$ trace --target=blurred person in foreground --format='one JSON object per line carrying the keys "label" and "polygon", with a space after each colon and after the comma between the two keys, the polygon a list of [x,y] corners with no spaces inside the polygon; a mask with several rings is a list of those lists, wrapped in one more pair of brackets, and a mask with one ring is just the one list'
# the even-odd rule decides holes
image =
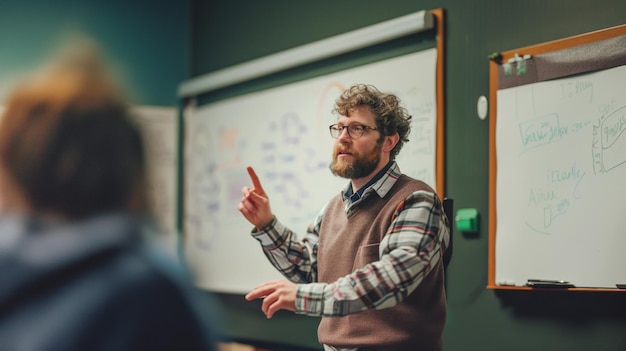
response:
{"label": "blurred person in foreground", "polygon": [[42,72],[21,84],[7,99],[0,125],[0,350],[62,350],[66,351],[81,350],[216,350],[212,324],[206,316],[215,310],[202,311],[194,296],[188,273],[178,260],[168,255],[148,234],[156,228],[147,207],[145,158],[141,134],[130,113],[128,104],[107,73],[93,44],[73,45]]}

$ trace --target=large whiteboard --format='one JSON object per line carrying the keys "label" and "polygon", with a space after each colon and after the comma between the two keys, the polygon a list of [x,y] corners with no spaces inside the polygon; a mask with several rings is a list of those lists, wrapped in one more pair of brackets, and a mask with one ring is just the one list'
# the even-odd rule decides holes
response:
{"label": "large whiteboard", "polygon": [[267,280],[281,278],[264,256],[257,241],[249,235],[252,227],[237,210],[242,187],[251,184],[246,171],[248,165],[254,167],[270,199],[272,210],[282,222],[301,235],[328,200],[339,192],[347,183],[346,179],[334,177],[328,169],[334,140],[329,135],[328,126],[337,120],[331,113],[334,101],[344,89],[355,83],[373,84],[381,90],[395,93],[399,96],[413,117],[410,139],[397,158],[401,170],[410,176],[424,180],[435,188],[436,136],[436,49],[428,49],[332,74],[230,99],[193,109],[185,114],[184,173],[184,222],[185,256],[193,270],[199,286],[210,290],[231,293],[246,293],[255,286]]}
{"label": "large whiteboard", "polygon": [[626,65],[597,72],[499,90],[496,95],[498,100],[496,135],[497,165],[497,192],[496,283],[501,284],[505,282],[523,286],[528,279],[544,279],[567,280],[579,287],[602,287],[615,288],[615,283],[626,283],[626,216],[624,204],[626,193]]}

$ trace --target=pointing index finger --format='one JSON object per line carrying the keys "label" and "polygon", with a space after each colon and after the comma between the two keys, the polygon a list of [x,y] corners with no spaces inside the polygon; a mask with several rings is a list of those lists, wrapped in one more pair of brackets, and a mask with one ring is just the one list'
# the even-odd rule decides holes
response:
{"label": "pointing index finger", "polygon": [[261,194],[264,193],[263,187],[262,186],[254,170],[251,166],[248,166],[247,169],[249,175],[251,180],[252,180],[253,186],[257,193]]}

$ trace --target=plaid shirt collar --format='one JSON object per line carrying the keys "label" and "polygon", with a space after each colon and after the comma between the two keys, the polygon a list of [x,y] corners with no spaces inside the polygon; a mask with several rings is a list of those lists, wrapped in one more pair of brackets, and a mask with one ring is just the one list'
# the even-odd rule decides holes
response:
{"label": "plaid shirt collar", "polygon": [[390,161],[390,163],[365,185],[354,194],[351,181],[341,192],[341,195],[344,200],[349,200],[349,203],[354,203],[365,197],[367,195],[372,192],[376,192],[381,198],[385,196],[393,186],[401,174],[399,167],[395,161]]}

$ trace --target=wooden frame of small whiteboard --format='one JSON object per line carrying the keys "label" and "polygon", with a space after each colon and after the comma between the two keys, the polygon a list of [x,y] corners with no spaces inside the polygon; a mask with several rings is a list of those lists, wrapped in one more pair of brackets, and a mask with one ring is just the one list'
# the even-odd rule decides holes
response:
{"label": "wooden frame of small whiteboard", "polygon": [[495,281],[496,270],[495,263],[497,215],[496,210],[496,187],[497,171],[496,146],[497,100],[497,91],[499,87],[499,65],[517,56],[531,55],[533,56],[570,48],[612,38],[626,35],[626,25],[622,25],[566,38],[502,52],[497,63],[495,59],[490,62],[490,94],[489,111],[491,111],[490,121],[489,160],[489,219],[488,224],[489,228],[488,257],[488,289],[509,290],[519,290],[590,291],[625,292],[623,289],[595,288],[540,289],[521,286],[505,286],[497,285]]}

